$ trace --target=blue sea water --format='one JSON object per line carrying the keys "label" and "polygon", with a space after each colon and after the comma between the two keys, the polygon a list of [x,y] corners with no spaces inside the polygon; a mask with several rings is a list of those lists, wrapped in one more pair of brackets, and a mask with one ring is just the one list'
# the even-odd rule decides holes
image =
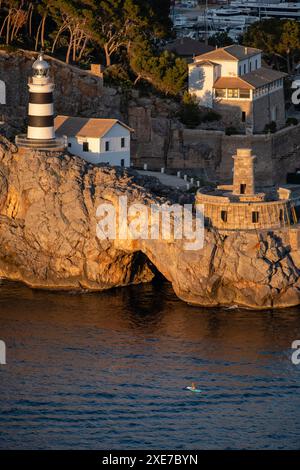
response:
{"label": "blue sea water", "polygon": [[[7,365],[0,365],[0,449],[267,449],[300,449],[300,367],[291,363],[291,342],[300,338],[300,309],[257,311],[195,308],[189,306],[177,299],[168,283],[160,282],[91,294],[78,294],[35,291],[15,283],[5,283],[0,286],[0,339],[5,341],[7,346]],[[203,392],[195,394],[184,389],[194,381]]]}

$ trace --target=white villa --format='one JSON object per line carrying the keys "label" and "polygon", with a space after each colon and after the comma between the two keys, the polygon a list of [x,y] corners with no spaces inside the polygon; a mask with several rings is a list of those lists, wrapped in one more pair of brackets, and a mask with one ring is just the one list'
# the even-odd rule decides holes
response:
{"label": "white villa", "polygon": [[104,163],[114,166],[130,167],[130,136],[133,129],[121,122],[115,119],[88,118],[78,117],[74,117],[59,115],[54,119],[55,131],[57,136],[65,136],[67,140],[69,152],[80,157],[93,164]]}
{"label": "white villa", "polygon": [[274,121],[279,129],[285,125],[285,112],[283,83],[284,73],[262,66],[262,51],[255,48],[238,45],[226,46],[194,57],[193,63],[189,64],[189,92],[197,97],[199,103],[203,106],[214,109],[221,114],[226,125],[245,129],[249,132],[262,132],[266,124]]}

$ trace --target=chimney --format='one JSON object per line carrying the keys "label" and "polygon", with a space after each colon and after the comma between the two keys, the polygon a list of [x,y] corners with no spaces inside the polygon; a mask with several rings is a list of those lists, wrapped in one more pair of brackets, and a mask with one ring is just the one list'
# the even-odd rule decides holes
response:
{"label": "chimney", "polygon": [[248,54],[248,47],[245,47],[245,54]]}
{"label": "chimney", "polygon": [[90,69],[91,73],[101,78],[103,78],[103,75],[104,69],[103,65],[99,64],[91,64],[91,68]]}

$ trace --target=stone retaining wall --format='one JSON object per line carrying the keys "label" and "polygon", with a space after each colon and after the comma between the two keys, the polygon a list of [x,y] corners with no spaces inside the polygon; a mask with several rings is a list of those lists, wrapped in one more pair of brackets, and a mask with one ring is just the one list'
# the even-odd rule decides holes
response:
{"label": "stone retaining wall", "polygon": [[193,130],[185,129],[180,131],[180,141],[178,135],[179,131],[173,131],[172,145],[169,151],[168,164],[169,168],[192,168],[197,169],[202,167],[220,183],[228,183],[232,181],[233,162],[232,157],[235,153],[237,148],[251,148],[253,153],[257,158],[255,164],[255,177],[257,184],[265,186],[286,183],[286,176],[288,172],[293,172],[300,167],[300,124],[285,128],[273,134],[236,135],[228,136],[222,131],[208,131],[197,129]]}

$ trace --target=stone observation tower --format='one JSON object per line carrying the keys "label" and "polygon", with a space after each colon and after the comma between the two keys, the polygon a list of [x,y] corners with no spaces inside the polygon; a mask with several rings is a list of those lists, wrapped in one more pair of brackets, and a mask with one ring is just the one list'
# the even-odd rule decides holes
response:
{"label": "stone observation tower", "polygon": [[255,195],[254,165],[254,161],[256,157],[251,155],[251,149],[238,149],[237,154],[233,156],[234,162],[233,192],[233,194],[238,195]]}
{"label": "stone observation tower", "polygon": [[41,52],[32,67],[33,73],[28,82],[29,92],[28,122],[27,135],[18,135],[16,138],[16,144],[20,147],[26,147],[40,150],[55,151],[65,148],[65,139],[55,137],[54,122],[54,113],[53,96],[54,84],[50,74],[50,65],[44,58],[43,52]]}
{"label": "stone observation tower", "polygon": [[251,153],[251,149],[237,149],[236,153],[233,157],[234,162],[233,177],[233,185],[219,185],[215,189],[207,188],[202,188],[198,190],[196,197],[196,202],[204,205],[204,210],[205,222],[208,227],[213,227],[225,232],[235,230],[251,230],[264,229],[287,228],[298,223],[298,219],[300,212],[300,191],[299,186],[295,186],[287,185],[283,187],[275,188],[263,188],[264,192],[256,192],[255,187],[255,170],[254,165],[256,157]]}

